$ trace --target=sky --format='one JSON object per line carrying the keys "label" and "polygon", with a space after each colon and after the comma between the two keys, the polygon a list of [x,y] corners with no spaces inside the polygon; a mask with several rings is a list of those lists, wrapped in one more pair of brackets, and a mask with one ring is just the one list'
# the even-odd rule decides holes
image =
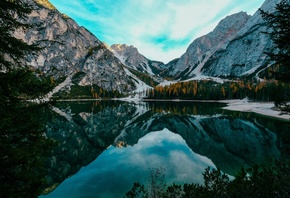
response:
{"label": "sky", "polygon": [[83,26],[95,35],[99,39],[109,45],[116,44],[134,45],[142,55],[152,60],[162,61],[166,63],[181,56],[186,50],[190,43],[195,39],[210,32],[215,28],[219,21],[229,15],[243,11],[252,16],[263,4],[264,0],[75,0],[71,1],[63,0],[50,0],[51,3],[61,12],[67,15],[76,21],[79,25]]}

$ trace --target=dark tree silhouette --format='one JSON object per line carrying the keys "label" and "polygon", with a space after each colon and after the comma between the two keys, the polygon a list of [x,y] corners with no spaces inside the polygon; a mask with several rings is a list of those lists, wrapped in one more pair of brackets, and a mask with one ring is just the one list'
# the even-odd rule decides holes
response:
{"label": "dark tree silhouette", "polygon": [[16,68],[14,66],[23,67],[23,62],[21,61],[25,55],[35,52],[39,49],[36,45],[29,45],[22,40],[15,37],[13,34],[16,30],[20,29],[24,30],[32,26],[24,22],[27,18],[28,14],[32,13],[32,7],[26,1],[20,0],[14,1],[16,0],[1,0],[0,5],[0,44],[1,42],[0,49],[0,70],[10,70]]}
{"label": "dark tree silhouette", "polygon": [[52,87],[47,78],[45,77],[36,76],[34,70],[30,68],[25,62],[25,56],[37,53],[42,49],[35,44],[28,44],[22,40],[15,37],[14,33],[18,30],[24,31],[33,25],[26,23],[28,15],[32,12],[33,8],[27,1],[21,0],[1,0],[0,3],[0,75],[0,105],[6,105],[7,102],[12,103],[17,101],[21,97],[36,97],[49,91]]}
{"label": "dark tree silhouette", "polygon": [[260,9],[261,14],[268,27],[268,32],[266,32],[272,40],[274,45],[272,49],[266,53],[275,64],[279,66],[279,71],[274,74],[276,79],[285,82],[290,82],[290,39],[289,41],[290,35],[290,0],[283,0],[276,5],[275,12],[271,13],[264,11]]}

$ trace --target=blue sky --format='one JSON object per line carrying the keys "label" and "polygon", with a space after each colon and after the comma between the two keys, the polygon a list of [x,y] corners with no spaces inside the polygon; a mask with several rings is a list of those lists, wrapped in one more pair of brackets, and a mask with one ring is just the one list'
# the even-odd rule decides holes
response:
{"label": "blue sky", "polygon": [[89,30],[99,39],[109,45],[116,44],[123,44],[132,45],[138,48],[139,52],[144,55],[149,59],[162,61],[166,63],[173,59],[181,56],[186,50],[189,45],[194,39],[199,37],[212,31],[219,21],[229,15],[242,11],[244,11],[251,15],[253,15],[265,0],[75,0],[71,1],[63,0],[49,0],[60,12],[64,13],[72,18],[80,25],[85,27]]}

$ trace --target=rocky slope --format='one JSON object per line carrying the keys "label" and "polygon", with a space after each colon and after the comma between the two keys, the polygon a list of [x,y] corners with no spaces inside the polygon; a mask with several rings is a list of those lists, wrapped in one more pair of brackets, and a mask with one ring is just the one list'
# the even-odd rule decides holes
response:
{"label": "rocky slope", "polygon": [[162,71],[164,70],[164,63],[159,61],[153,61],[148,59],[144,56],[138,52],[137,48],[131,45],[132,46],[128,46],[125,44],[115,44],[110,47],[116,56],[117,57],[127,66],[131,68],[150,75],[154,75],[158,74]]}
{"label": "rocky slope", "polygon": [[[174,79],[185,80],[201,75],[205,76],[230,78],[237,77],[253,77],[270,65],[264,52],[272,46],[272,43],[268,35],[261,33],[266,31],[267,27],[260,14],[258,10],[252,17],[243,12],[231,15],[220,21],[220,22],[214,30],[206,35],[196,39],[192,42],[186,51],[181,57],[170,62],[166,65],[158,65],[158,68],[162,69],[162,72],[158,71],[163,77],[173,77]],[[138,53],[137,49],[131,46],[129,47],[125,45],[116,45],[112,47],[124,62],[128,65],[140,70],[146,70],[150,61]],[[266,0],[261,8],[263,11],[273,12],[276,4],[280,2],[280,0]],[[152,70],[153,74],[156,70]]]}
{"label": "rocky slope", "polygon": [[[227,78],[238,77],[254,76],[270,65],[264,52],[272,46],[272,43],[268,35],[261,33],[266,31],[267,27],[258,10],[254,15],[250,17],[243,12],[229,16],[222,20],[212,32],[193,41],[186,51],[175,64],[168,65],[169,69],[168,74],[178,79],[188,79],[200,75],[216,77],[223,77]],[[280,0],[266,0],[261,8],[263,11],[273,12],[276,4],[280,2]]]}
{"label": "rocky slope", "polygon": [[221,48],[225,46],[230,40],[234,38],[239,30],[246,24],[250,17],[244,12],[240,12],[240,13],[229,16],[222,20],[212,32],[193,41],[188,48],[185,54],[180,57],[176,64],[172,68],[169,74],[178,78],[183,77],[181,78],[191,77],[195,75],[193,74],[199,73],[201,68],[216,51]]}
{"label": "rocky slope", "polygon": [[[269,65],[266,55],[263,53],[272,46],[272,42],[267,34],[261,33],[267,31],[267,27],[260,14],[258,10],[248,21],[245,25],[229,43],[225,47],[221,48],[211,55],[201,70],[201,73],[211,76],[245,76],[258,73]],[[276,4],[280,2],[280,0],[266,0],[261,9],[269,12],[273,12]]]}
{"label": "rocky slope", "polygon": [[84,27],[80,27],[74,20],[62,14],[57,10],[46,0],[28,0],[34,7],[34,11],[30,14],[27,22],[34,25],[34,27],[26,31],[20,30],[15,33],[16,37],[20,38],[29,43],[36,43],[44,49],[37,55],[32,55],[26,59],[35,69],[39,70],[47,75],[51,75],[54,79],[58,79],[62,77],[72,76],[79,72],[85,73],[79,83],[79,85],[89,85],[96,84],[107,90],[118,90],[124,92],[132,90],[134,87],[130,79],[126,74],[123,68],[123,64],[115,57],[111,51],[107,49],[105,45],[86,29]]}
{"label": "rocky slope", "polygon": [[[15,36],[24,40],[29,43],[37,43],[44,49],[37,55],[32,55],[27,58],[27,62],[31,64],[37,71],[53,77],[53,80],[64,79],[70,78],[75,80],[69,82],[62,88],[69,91],[72,84],[76,84],[80,86],[86,86],[97,85],[107,90],[117,90],[123,92],[129,92],[135,89],[137,80],[132,80],[132,75],[129,75],[124,68],[125,65],[140,72],[154,76],[170,77],[175,79],[186,80],[200,75],[217,77],[216,76],[228,78],[255,75],[270,65],[263,51],[273,46],[269,36],[261,33],[267,28],[258,11],[252,16],[248,16],[246,13],[242,12],[229,16],[222,20],[212,32],[197,39],[192,42],[185,53],[179,58],[172,61],[165,65],[161,62],[149,60],[145,56],[141,55],[135,47],[131,46],[115,44],[110,47],[106,46],[86,29],[80,26],[68,16],[62,14],[58,11],[46,0],[27,0],[33,5],[35,9],[29,17],[27,22],[36,25],[26,31],[20,30],[15,32]],[[281,0],[266,0],[262,7],[263,10],[272,12],[277,4]],[[160,78],[155,80],[161,82]]]}

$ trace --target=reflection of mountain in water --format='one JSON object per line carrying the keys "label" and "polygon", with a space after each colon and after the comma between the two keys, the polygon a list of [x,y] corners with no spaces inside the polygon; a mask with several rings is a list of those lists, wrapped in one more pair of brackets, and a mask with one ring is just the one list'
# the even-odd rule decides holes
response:
{"label": "reflection of mountain in water", "polygon": [[[140,105],[116,102],[100,102],[94,105],[90,103],[77,104],[75,103],[69,103],[58,104],[54,110],[63,116],[60,116],[55,114],[47,124],[47,135],[59,141],[59,145],[54,150],[53,155],[49,160],[49,172],[50,186],[56,183],[59,183],[69,176],[75,173],[83,166],[87,165],[100,155],[109,145],[121,146],[138,144],[138,140],[147,134],[154,131],[159,131],[166,128],[175,133],[181,135],[191,149],[196,153],[210,158],[216,166],[226,173],[233,174],[243,165],[247,166],[262,162],[266,159],[280,156],[280,151],[277,147],[277,138],[276,134],[263,127],[252,118],[248,119],[223,115],[222,109],[214,108],[221,105],[203,103],[147,103]],[[275,132],[275,125],[268,122],[268,123]]]}
{"label": "reflection of mountain in water", "polygon": [[134,115],[136,108],[127,104],[120,105],[116,103],[105,102],[105,103],[96,104],[96,106],[91,103],[74,103],[58,104],[59,108],[53,107],[53,110],[59,114],[53,114],[47,124],[47,136],[58,141],[59,143],[57,147],[53,150],[53,156],[48,161],[48,186],[54,188],[57,184],[62,182],[66,178],[76,173],[80,168],[89,164],[95,159],[109,146],[114,143],[115,138],[120,134],[120,129],[124,128],[126,121]]}
{"label": "reflection of mountain in water", "polygon": [[[169,115],[156,115],[151,118],[150,123],[146,122],[147,123],[135,123],[135,125],[128,127],[122,132],[126,134],[122,137],[123,141],[129,140],[138,139],[138,134],[145,134],[154,131],[162,130],[163,128],[167,128],[172,132],[180,134],[186,142],[187,144],[194,152],[207,157],[212,160],[214,164],[226,173],[233,174],[243,165],[249,166],[255,163],[262,163],[266,158],[278,157],[280,153],[276,146],[276,142],[277,138],[275,134],[251,122],[240,119],[233,119],[229,117],[222,116],[212,117],[204,117],[184,116],[168,114]],[[128,144],[133,144],[137,142],[128,142]],[[135,132],[139,129],[139,133]]]}

